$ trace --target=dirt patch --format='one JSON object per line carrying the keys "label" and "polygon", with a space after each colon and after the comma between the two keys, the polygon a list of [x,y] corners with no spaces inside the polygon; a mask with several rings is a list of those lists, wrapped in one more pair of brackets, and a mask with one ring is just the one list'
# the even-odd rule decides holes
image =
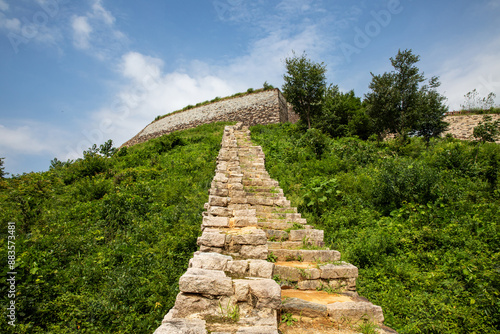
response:
{"label": "dirt patch", "polygon": [[334,294],[329,294],[323,291],[300,290],[292,289],[283,289],[281,293],[282,299],[287,298],[297,298],[311,302],[325,305],[338,302],[349,302],[354,301],[350,297],[342,295]]}
{"label": "dirt patch", "polygon": [[297,320],[293,325],[289,326],[285,323],[281,323],[279,327],[280,333],[285,334],[350,334],[358,333],[348,326],[338,324],[334,322],[327,318],[323,318],[315,319],[303,317],[295,317]]}

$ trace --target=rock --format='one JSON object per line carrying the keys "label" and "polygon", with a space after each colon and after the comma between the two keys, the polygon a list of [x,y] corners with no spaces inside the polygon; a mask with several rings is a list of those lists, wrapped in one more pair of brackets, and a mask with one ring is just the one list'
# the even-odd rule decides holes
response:
{"label": "rock", "polygon": [[303,290],[315,290],[320,287],[321,287],[322,283],[320,280],[306,280],[302,281],[299,281],[297,285],[298,289]]}
{"label": "rock", "polygon": [[249,280],[250,294],[252,297],[253,304],[257,309],[266,308],[276,309],[280,307],[281,301],[281,288],[274,280],[270,279],[259,279],[257,280]]}
{"label": "rock", "polygon": [[235,279],[234,281],[233,279],[234,291],[234,298],[235,298],[237,302],[241,302],[246,301],[248,300],[249,288],[249,282],[248,280],[240,279]]}
{"label": "rock", "polygon": [[179,289],[181,292],[188,293],[205,294],[219,296],[223,295],[225,296],[229,296],[233,294],[232,281],[230,277],[227,277],[223,271],[210,270],[194,268],[189,268],[184,275],[181,276],[179,280]]}
{"label": "rock", "polygon": [[341,302],[337,303],[327,304],[328,315],[336,321],[340,321],[342,319],[350,319],[354,322],[356,322],[366,318],[377,323],[382,324],[384,320],[382,309],[380,306],[377,306],[369,302]]}
{"label": "rock", "polygon": [[201,245],[200,248],[200,252],[213,253],[217,253],[222,254],[222,248],[212,247],[205,246]]}
{"label": "rock", "polygon": [[229,256],[223,255],[216,253],[199,253],[192,258],[189,262],[189,268],[197,268],[211,270],[217,270],[222,271],[226,270],[226,264],[233,259]]}
{"label": "rock", "polygon": [[206,298],[200,295],[182,293],[182,292],[177,295],[174,308],[178,312],[174,315],[179,318],[188,316],[193,314],[206,313],[210,310],[217,307],[216,300]]}
{"label": "rock", "polygon": [[280,230],[275,230],[269,229],[265,231],[267,238],[268,239],[276,241],[287,240],[288,240],[288,233],[284,231]]}
{"label": "rock", "polygon": [[241,234],[237,234],[233,235],[233,242],[237,244],[248,245],[265,245],[267,242],[267,240],[265,232],[259,229],[250,229],[252,230],[247,230],[242,232]]}
{"label": "rock", "polygon": [[321,274],[321,278],[325,279],[329,279],[346,278],[358,277],[358,267],[348,263],[344,263],[339,265],[329,264],[324,265],[320,266]]}
{"label": "rock", "polygon": [[314,242],[318,241],[323,242],[324,236],[324,231],[322,230],[308,229],[302,229],[300,230],[291,230],[289,234],[289,237],[290,241],[303,241],[304,239],[310,242]]}
{"label": "rock", "polygon": [[209,202],[208,202],[210,206],[214,206],[225,207],[228,205],[228,197],[210,196],[209,197]]}
{"label": "rock", "polygon": [[196,319],[173,319],[166,322],[163,322],[161,326],[157,328],[153,334],[206,334],[207,332],[205,327],[206,323],[204,320]]}
{"label": "rock", "polygon": [[249,276],[253,277],[268,278],[272,278],[273,276],[274,267],[275,265],[265,260],[253,260],[249,262]]}
{"label": "rock", "polygon": [[250,327],[240,327],[236,333],[237,334],[278,334],[278,330],[274,327],[268,326],[254,326]]}
{"label": "rock", "polygon": [[252,246],[250,245],[243,245],[240,250],[240,254],[243,258],[252,259],[267,259],[268,252],[267,245]]}
{"label": "rock", "polygon": [[204,217],[203,218],[202,227],[228,227],[229,225],[229,218],[227,217],[218,217],[210,216],[206,216]]}
{"label": "rock", "polygon": [[221,217],[230,217],[232,214],[231,210],[230,210],[226,207],[221,207],[211,206],[208,211],[210,215]]}
{"label": "rock", "polygon": [[197,243],[198,245],[202,245],[208,247],[217,247],[221,248],[224,246],[226,237],[225,234],[224,234],[217,232],[212,232],[204,231],[201,236],[197,239]]}
{"label": "rock", "polygon": [[235,227],[239,227],[256,226],[258,223],[257,217],[253,216],[237,216],[231,219],[231,225]]}
{"label": "rock", "polygon": [[237,260],[235,261],[228,261],[226,267],[226,271],[230,276],[235,277],[242,277],[246,276],[248,268],[249,265],[247,260]]}
{"label": "rock", "polygon": [[326,317],[328,314],[326,305],[311,302],[296,298],[290,298],[283,301],[281,308],[285,313],[291,313],[295,315],[299,315],[312,318],[321,317]]}

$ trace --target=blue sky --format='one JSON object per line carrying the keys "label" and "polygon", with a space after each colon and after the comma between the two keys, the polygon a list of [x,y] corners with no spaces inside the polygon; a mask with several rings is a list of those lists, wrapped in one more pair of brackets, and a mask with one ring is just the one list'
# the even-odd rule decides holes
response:
{"label": "blue sky", "polygon": [[494,91],[500,100],[500,0],[421,0],[370,0],[364,1],[328,0],[149,0],[141,1],[119,0],[0,0],[0,157],[5,157],[6,171],[12,174],[47,170],[53,157],[63,160],[78,158],[85,149],[112,139],[117,147],[132,137],[157,116],[201,101],[261,87],[265,81],[281,88],[285,59],[294,50],[299,54],[305,51],[312,60],[326,63],[328,82],[338,84],[343,91],[354,89],[357,96],[363,96],[368,90],[372,72],[378,74],[391,70],[389,59],[400,49],[410,48],[422,58],[419,67],[427,77],[439,76],[442,83],[441,92],[447,97],[450,109],[458,109],[464,101],[463,95],[475,88],[484,96]]}

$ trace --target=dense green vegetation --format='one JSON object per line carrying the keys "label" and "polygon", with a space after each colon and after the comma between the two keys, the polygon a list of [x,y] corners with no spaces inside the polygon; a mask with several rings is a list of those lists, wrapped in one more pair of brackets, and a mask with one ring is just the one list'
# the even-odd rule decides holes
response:
{"label": "dense green vegetation", "polygon": [[266,166],[272,177],[278,180],[286,195],[305,217],[318,228],[324,229],[326,245],[343,253],[343,259],[359,266],[358,291],[375,303],[383,307],[386,323],[401,333],[498,333],[500,329],[500,148],[499,144],[464,142],[448,138],[431,140],[428,144],[421,138],[400,139],[386,142],[364,141],[354,138],[333,139],[316,129],[305,131],[299,126],[285,124],[252,127],[252,140],[262,146],[266,155]]}
{"label": "dense green vegetation", "polygon": [[[16,279],[16,329],[8,325],[5,313],[0,318],[0,333],[152,333],[168,310],[172,307],[178,292],[178,278],[185,272],[188,262],[196,248],[196,239],[200,233],[203,205],[208,199],[208,191],[213,176],[224,123],[206,125],[166,136],[114,153],[108,143],[85,152],[84,159],[68,163],[54,160],[48,172],[26,174],[0,180],[0,258],[5,265],[7,258],[8,222],[15,222]],[[4,306],[9,304],[7,284],[1,284],[0,289],[0,303]],[[4,283],[8,269],[4,264],[0,276]]]}

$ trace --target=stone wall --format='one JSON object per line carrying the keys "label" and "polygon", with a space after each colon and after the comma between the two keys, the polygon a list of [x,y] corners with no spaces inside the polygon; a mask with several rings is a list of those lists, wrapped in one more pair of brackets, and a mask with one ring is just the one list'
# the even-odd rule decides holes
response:
{"label": "stone wall", "polygon": [[[451,134],[455,138],[465,140],[472,140],[473,129],[483,120],[484,115],[454,115],[452,116],[447,116],[443,119],[450,124],[448,130],[442,135]],[[491,114],[493,121],[500,120],[500,114]],[[500,143],[498,140],[497,143]]]}
{"label": "stone wall", "polygon": [[147,126],[133,138],[121,146],[130,146],[176,131],[196,127],[202,124],[224,121],[242,122],[245,126],[250,126],[258,124],[268,124],[286,122],[291,118],[297,119],[292,110],[290,117],[286,100],[278,89],[272,89],[216,102],[206,105],[197,107],[184,111],[169,115],[159,120],[153,122]]}

